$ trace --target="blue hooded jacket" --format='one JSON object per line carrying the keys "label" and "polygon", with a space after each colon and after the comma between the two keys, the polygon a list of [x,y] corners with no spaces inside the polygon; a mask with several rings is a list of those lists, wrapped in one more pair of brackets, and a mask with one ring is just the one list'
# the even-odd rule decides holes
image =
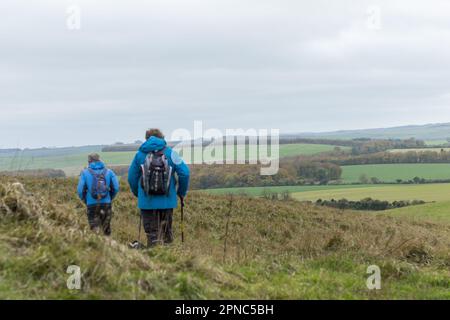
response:
{"label": "blue hooded jacket", "polygon": [[[105,177],[109,188],[110,188],[110,192],[105,198],[98,201],[91,196],[91,191],[94,178],[87,168],[80,173],[80,176],[77,190],[79,198],[83,201],[89,206],[100,204],[109,204],[115,198],[119,191],[119,182],[115,174],[112,170],[107,169]],[[89,164],[89,168],[100,174],[106,168],[103,162],[99,161],[97,162],[93,162]]]}
{"label": "blue hooded jacket", "polygon": [[[177,207],[177,196],[185,197],[188,189],[190,172],[188,167],[178,154],[170,148],[166,146],[166,140],[152,136],[145,142],[141,146],[130,166],[128,176],[128,180],[131,190],[136,197],[138,197],[138,207],[145,210],[158,209],[168,209]],[[141,165],[144,164],[147,154],[154,151],[159,151],[163,149],[168,160],[169,164],[173,169],[168,195],[156,195],[148,196],[144,191],[141,184],[141,180],[142,172]],[[178,189],[176,186],[175,172],[177,174],[178,180]]]}

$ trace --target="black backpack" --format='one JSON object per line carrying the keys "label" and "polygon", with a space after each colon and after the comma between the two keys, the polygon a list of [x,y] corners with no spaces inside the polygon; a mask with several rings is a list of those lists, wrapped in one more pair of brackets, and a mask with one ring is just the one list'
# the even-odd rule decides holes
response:
{"label": "black backpack", "polygon": [[148,195],[169,195],[170,182],[172,173],[172,168],[169,164],[168,160],[164,153],[165,147],[163,150],[148,153],[146,157],[145,161],[143,165],[141,165],[142,173],[141,184],[144,191]]}

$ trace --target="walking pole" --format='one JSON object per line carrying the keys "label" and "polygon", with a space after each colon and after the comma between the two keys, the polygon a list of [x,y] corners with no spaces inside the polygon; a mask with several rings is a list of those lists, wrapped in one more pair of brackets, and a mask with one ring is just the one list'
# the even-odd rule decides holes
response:
{"label": "walking pole", "polygon": [[180,197],[181,205],[181,238],[183,244],[184,242],[184,198],[182,197]]}
{"label": "walking pole", "polygon": [[135,240],[129,243],[128,246],[133,249],[142,249],[143,247],[143,246],[140,241],[141,239],[142,220],[142,215],[140,214],[139,226],[138,235],[138,240]]}
{"label": "walking pole", "polygon": [[140,216],[139,226],[138,239],[139,243],[141,243],[141,236],[142,220],[142,216],[140,213],[139,217]]}

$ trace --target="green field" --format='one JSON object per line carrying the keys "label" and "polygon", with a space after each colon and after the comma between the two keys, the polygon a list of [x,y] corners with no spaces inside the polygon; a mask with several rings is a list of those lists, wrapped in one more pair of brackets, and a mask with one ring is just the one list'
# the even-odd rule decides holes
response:
{"label": "green field", "polygon": [[239,194],[253,196],[260,196],[267,192],[275,192],[280,193],[284,191],[289,191],[295,199],[306,201],[315,201],[319,199],[338,199],[345,198],[351,200],[360,200],[364,198],[370,197],[375,199],[392,201],[399,200],[423,200],[428,202],[437,201],[450,201],[450,184],[416,184],[412,185],[406,184],[386,184],[384,185],[337,185],[315,186],[287,186],[265,187],[224,188],[201,190],[210,194],[222,195],[229,194]]}
{"label": "green field", "polygon": [[[301,155],[311,155],[318,154],[335,150],[336,146],[332,145],[316,144],[303,144],[283,144],[279,145],[279,158]],[[224,148],[223,155],[224,159],[235,159],[238,151],[242,156],[245,150],[245,158],[251,160],[258,159],[258,151],[253,155],[249,154],[250,145],[238,145],[238,149],[234,151],[233,157],[228,157],[226,152],[226,148]],[[209,162],[214,158],[206,152],[205,152],[204,157],[204,161]],[[343,147],[339,146],[338,148],[341,150],[350,150],[350,147]],[[194,147],[193,152],[201,151],[201,147]],[[270,155],[270,147],[268,147],[268,152]],[[185,156],[186,161],[189,159]],[[193,155],[191,155],[191,159],[193,159]],[[180,153],[182,156],[183,154],[181,151]]]}
{"label": "green field", "polygon": [[210,194],[221,195],[232,194],[254,196],[260,196],[264,194],[264,192],[275,193],[279,193],[287,191],[291,193],[303,192],[318,191],[337,190],[344,189],[344,190],[364,187],[369,188],[376,187],[376,185],[324,185],[322,186],[284,186],[262,187],[250,187],[228,188],[207,189],[202,191]]}
{"label": "green field", "polygon": [[441,152],[442,150],[446,152],[450,152],[450,148],[445,147],[447,148],[445,148],[420,148],[402,149],[393,149],[387,150],[388,152],[395,153],[418,152]]}
{"label": "green field", "polygon": [[450,184],[422,184],[420,185],[348,185],[326,186],[290,186],[268,187],[228,188],[203,190],[203,192],[217,195],[236,194],[252,196],[262,196],[264,192],[280,193],[284,191],[289,191],[294,199],[301,201],[315,201],[319,199],[340,199],[345,198],[351,200],[360,200],[369,197],[374,199],[391,201],[400,200],[422,200],[433,203],[390,210],[383,212],[390,215],[409,216],[416,218],[450,222]]}
{"label": "green field", "polygon": [[389,210],[385,211],[385,213],[393,216],[406,217],[414,219],[423,220],[423,219],[432,220],[438,222],[450,222],[450,201],[443,201],[441,202],[432,203],[416,206],[412,206],[396,209]]}
{"label": "green field", "polygon": [[[68,149],[66,154],[62,154],[61,150],[55,148],[54,152],[48,149],[45,153],[23,152],[7,156],[3,154],[0,158],[0,171],[9,171],[33,169],[61,169],[65,171],[67,175],[77,175],[82,168],[86,166],[88,152],[82,148],[80,152],[76,153]],[[285,157],[299,155],[310,155],[334,150],[335,146],[330,145],[310,144],[285,144],[280,146],[280,157]],[[129,165],[133,158],[136,152],[99,152],[105,163],[109,165]],[[206,156],[205,161],[211,160],[211,157]],[[349,148],[341,147],[341,151]],[[248,153],[248,144],[245,151]]]}
{"label": "green field", "polygon": [[441,139],[437,139],[435,140],[425,140],[425,144],[430,146],[443,145],[447,144],[450,142],[447,140]]}
{"label": "green field", "polygon": [[[89,153],[80,153],[77,154],[35,157],[31,156],[5,157],[0,157],[0,171],[8,171],[34,169],[45,169],[49,168],[56,169],[62,169],[69,175],[77,175],[87,164],[87,157]],[[107,153],[100,152],[101,158],[109,165],[116,165],[129,164],[134,156],[135,152],[105,152]]]}
{"label": "green field", "polygon": [[351,188],[346,188],[323,190],[315,190],[300,192],[296,192],[291,195],[296,199],[301,200],[309,200],[314,201],[318,199],[340,199],[345,198],[349,200],[360,200],[364,198],[370,197],[374,199],[393,201],[398,200],[423,200],[428,202],[435,201],[450,201],[450,184],[420,184],[416,185],[374,185],[370,187],[366,186]]}
{"label": "green field", "polygon": [[368,178],[375,177],[384,182],[395,182],[397,179],[408,180],[418,177],[428,179],[450,179],[450,164],[377,164],[375,165],[361,165],[343,166],[342,179],[344,183],[351,183],[358,182],[361,175],[365,174]]}
{"label": "green field", "polygon": [[[333,145],[315,144],[284,144],[280,146],[280,157],[286,157],[300,155],[311,155],[320,153],[333,151],[337,147]],[[338,146],[342,150],[350,150],[350,147]]]}

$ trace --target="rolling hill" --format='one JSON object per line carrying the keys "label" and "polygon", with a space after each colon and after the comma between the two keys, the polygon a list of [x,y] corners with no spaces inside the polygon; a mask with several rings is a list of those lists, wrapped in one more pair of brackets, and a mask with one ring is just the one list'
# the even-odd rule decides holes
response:
{"label": "rolling hill", "polygon": [[[0,183],[0,299],[199,299],[449,299],[449,226],[430,223],[411,222],[406,219],[381,216],[371,213],[334,210],[292,201],[281,202],[252,198],[214,196],[196,192],[189,196],[186,211],[186,243],[179,243],[179,210],[175,212],[176,240],[174,244],[149,250],[130,250],[125,244],[137,237],[138,215],[135,200],[125,186],[115,203],[112,239],[88,231],[84,207],[74,193],[76,183],[74,179],[43,179],[21,178],[19,184],[15,179],[2,177]],[[382,269],[382,290],[371,290],[366,288],[367,266],[376,264]],[[65,272],[70,264],[82,268],[81,290],[70,290],[65,286],[69,275]]]}
{"label": "rolling hill", "polygon": [[437,124],[415,125],[400,126],[398,127],[351,130],[344,130],[328,132],[312,133],[311,132],[299,133],[292,136],[298,136],[306,138],[316,138],[339,139],[371,138],[374,139],[407,139],[412,137],[423,140],[440,140],[444,142],[448,138],[450,137],[450,123],[439,123]]}

